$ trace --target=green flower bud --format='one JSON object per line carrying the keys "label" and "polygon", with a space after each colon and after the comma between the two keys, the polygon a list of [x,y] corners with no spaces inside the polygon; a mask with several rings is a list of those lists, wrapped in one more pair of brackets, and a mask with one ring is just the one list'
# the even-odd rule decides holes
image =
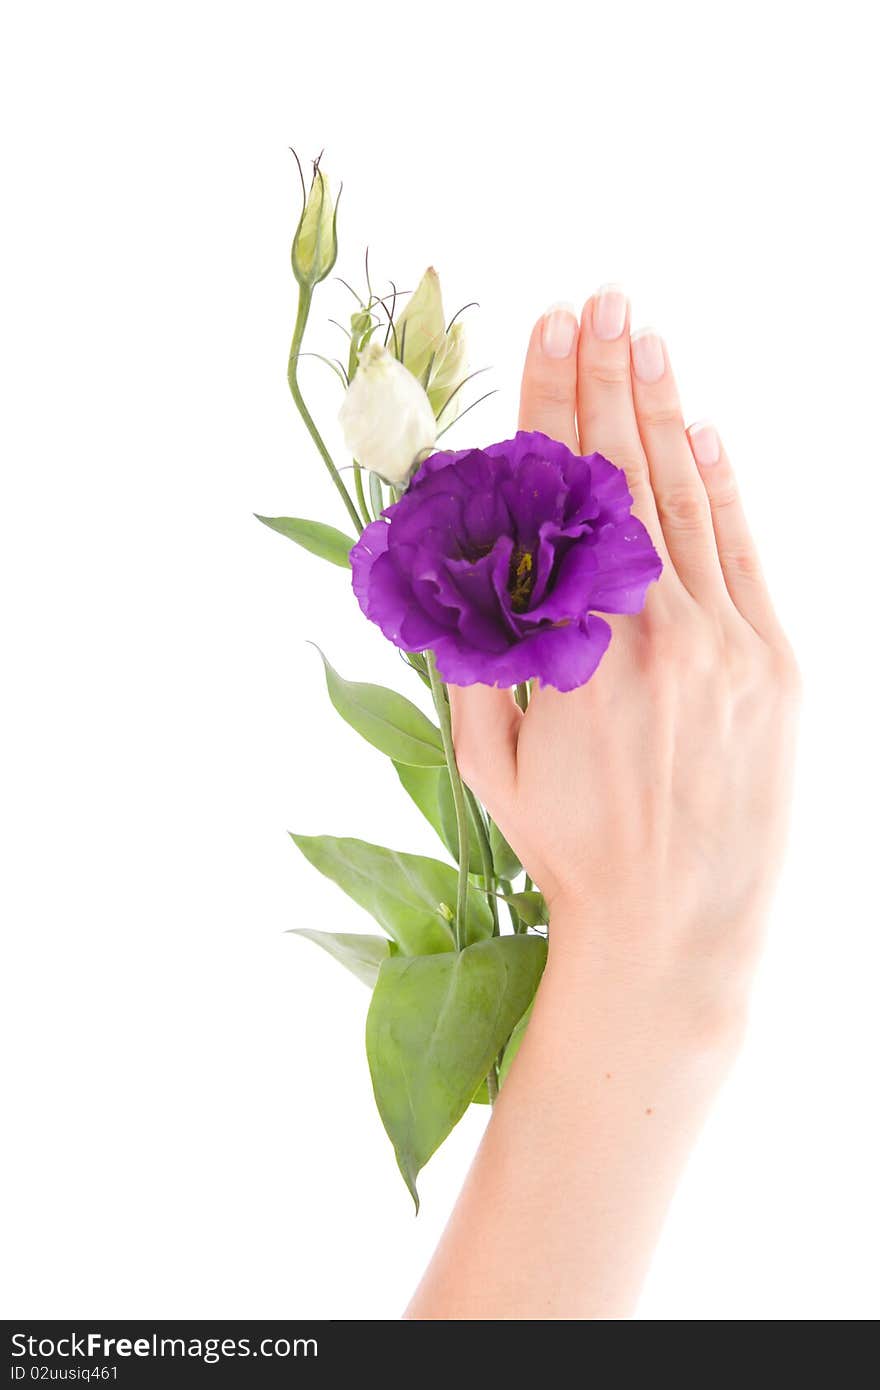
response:
{"label": "green flower bud", "polygon": [[302,214],[294,237],[291,256],[294,275],[302,286],[310,288],[327,277],[335,264],[337,253],[336,214],[338,203],[334,205],[328,178],[315,164],[311,188],[304,202]]}
{"label": "green flower bud", "polygon": [[358,309],[350,317],[351,332],[352,338],[360,340],[364,338],[369,332],[373,325],[373,319],[370,313],[364,309]]}
{"label": "green flower bud", "polygon": [[467,355],[464,328],[461,322],[454,323],[447,334],[439,278],[435,269],[429,267],[396,322],[393,346],[397,357],[426,389],[435,417],[443,413],[442,426],[446,426],[454,420],[460,407],[460,396],[457,392],[467,373]]}
{"label": "green flower bud", "polygon": [[[428,394],[436,418],[442,416],[441,426],[445,428],[455,419],[461,406],[463,393],[458,389],[467,374],[467,350],[463,323],[457,320],[446,335],[443,348],[435,362],[429,381]],[[451,402],[446,408],[447,401]]]}
{"label": "green flower bud", "polygon": [[357,371],[359,356],[369,342],[375,327],[374,319],[369,311],[362,306],[352,314],[350,320],[351,329],[348,364],[349,385],[353,380]]}
{"label": "green flower bud", "polygon": [[445,324],[439,278],[435,269],[429,266],[395,324],[395,354],[418,380],[422,381],[432,362],[442,350],[445,342]]}

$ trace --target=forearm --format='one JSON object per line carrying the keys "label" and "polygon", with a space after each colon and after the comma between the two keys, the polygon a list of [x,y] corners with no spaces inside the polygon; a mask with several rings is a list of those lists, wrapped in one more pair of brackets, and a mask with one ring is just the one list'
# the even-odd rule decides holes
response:
{"label": "forearm", "polygon": [[526,1036],[441,1243],[406,1315],[413,1318],[622,1318],[632,1312],[672,1194],[702,1120],[733,1055],[738,1028],[712,1000],[698,999],[684,1006],[681,982],[668,976],[666,964],[629,957],[625,947],[600,955],[582,945],[597,923],[553,921],[550,956]]}

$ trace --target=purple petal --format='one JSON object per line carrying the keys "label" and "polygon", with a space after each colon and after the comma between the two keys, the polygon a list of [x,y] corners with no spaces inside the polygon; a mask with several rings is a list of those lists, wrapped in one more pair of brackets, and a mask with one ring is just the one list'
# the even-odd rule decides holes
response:
{"label": "purple petal", "polygon": [[538,432],[521,432],[513,439],[478,450],[434,454],[422,465],[404,497],[367,528],[352,551],[353,586],[363,611],[397,644],[413,651],[434,647],[442,676],[455,683],[509,686],[533,678],[562,690],[574,689],[592,676],[610,639],[610,627],[594,612],[637,612],[643,606],[647,585],[657,578],[662,566],[645,528],[631,514],[631,499],[624,474],[600,454],[579,458],[564,445]]}
{"label": "purple petal", "polygon": [[570,549],[573,542],[589,535],[591,529],[588,523],[563,528],[552,522],[545,522],[540,525],[537,548],[534,553],[535,557],[535,581],[531,597],[531,605],[532,609],[542,602],[548,586],[553,578],[555,568]]}
{"label": "purple petal", "polygon": [[622,469],[616,467],[600,454],[595,453],[586,461],[590,464],[592,492],[603,520],[622,521],[629,515],[633,500],[626,481],[626,476]]}
{"label": "purple petal", "polygon": [[411,481],[408,492],[410,492],[431,475],[451,465],[463,460],[476,451],[470,449],[458,451],[444,451],[436,453],[430,456],[422,463]]}
{"label": "purple petal", "polygon": [[542,602],[529,608],[528,613],[522,616],[532,622],[544,620],[557,621],[582,618],[594,604],[590,602],[594,594],[598,569],[595,553],[596,548],[586,543],[574,543],[562,558],[551,588]]}
{"label": "purple petal", "polygon": [[390,527],[384,520],[376,520],[366,527],[350,552],[349,556],[352,572],[352,586],[361,608],[368,617],[367,607],[369,602],[369,577],[376,558],[387,551]]}
{"label": "purple petal", "polygon": [[465,560],[447,560],[437,568],[435,581],[437,598],[440,603],[458,609],[457,628],[466,642],[496,653],[507,648],[510,638],[497,595],[498,575],[508,575],[512,543],[509,537],[501,537],[491,553],[472,563]]}
{"label": "purple petal", "polygon": [[603,530],[591,552],[597,564],[597,574],[590,602],[591,608],[610,613],[633,614],[642,611],[648,586],[658,579],[662,570],[662,562],[654,547],[647,529],[637,518],[630,516],[618,527],[608,526]]}
{"label": "purple petal", "polygon": [[366,605],[362,604],[365,615],[377,624],[388,639],[400,646],[406,646],[401,637],[401,626],[412,605],[412,591],[401,577],[387,554],[378,557],[370,573]]}
{"label": "purple petal", "polygon": [[456,685],[487,684],[505,688],[534,678],[561,691],[570,691],[586,683],[594,673],[610,641],[612,629],[603,619],[592,615],[582,623],[549,628],[527,637],[498,657],[465,644],[455,637],[443,638],[435,647],[438,670],[445,681]]}
{"label": "purple petal", "polygon": [[559,469],[553,462],[536,454],[525,456],[517,473],[501,483],[500,488],[521,541],[529,549],[537,543],[540,524],[547,520],[561,522],[565,492],[565,485]]}

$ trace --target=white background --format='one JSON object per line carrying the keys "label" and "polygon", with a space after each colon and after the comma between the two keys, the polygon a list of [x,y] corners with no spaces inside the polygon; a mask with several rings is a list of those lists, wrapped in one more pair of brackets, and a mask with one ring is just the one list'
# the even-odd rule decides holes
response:
{"label": "white background", "polygon": [[[734,456],[777,600],[801,659],[807,694],[793,838],[745,1054],[695,1154],[656,1258],[641,1310],[650,1319],[866,1319],[877,1315],[878,990],[876,661],[878,576],[876,77],[863,4],[624,4],[195,4],[11,4],[2,32],[3,511],[4,1056],[4,1315],[397,1318],[437,1238],[485,1119],[474,1110],[425,1173],[417,1221],[374,1109],[361,1040],[368,992],[287,927],[370,928],[366,917],[300,860],[285,831],[352,833],[423,853],[437,849],[384,763],[329,708],[310,638],[319,639],[345,675],[409,685],[395,653],[357,614],[344,576],[257,525],[252,511],[345,519],[294,413],[284,379],[295,292],[287,258],[300,195],[289,143],[344,181],[339,272],[357,280],[365,241],[376,273],[410,286],[429,261],[440,268],[450,311],[473,297],[472,355],[501,390],[449,439],[480,443],[513,431],[521,356],[531,323],[547,305],[619,279],[633,295],[634,319],[666,334],[689,418],[712,416]],[[310,347],[345,348],[324,315],[348,313],[346,291],[329,284],[319,296]],[[334,446],[338,387],[319,363],[302,376]]]}

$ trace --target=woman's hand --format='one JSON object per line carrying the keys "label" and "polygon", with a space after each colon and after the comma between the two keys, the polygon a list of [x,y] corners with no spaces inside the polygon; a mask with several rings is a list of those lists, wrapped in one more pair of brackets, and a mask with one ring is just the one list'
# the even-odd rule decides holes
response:
{"label": "woman's hand", "polygon": [[651,331],[630,337],[627,300],[613,287],[587,301],[580,325],[565,308],[547,314],[532,333],[522,388],[521,428],[545,431],[583,455],[598,451],[625,470],[636,508],[665,562],[642,615],[612,618],[613,642],[591,682],[571,694],[538,688],[524,717],[508,692],[477,686],[452,692],[456,751],[464,778],[487,806],[547,899],[551,912],[550,953],[627,960],[630,972],[643,962],[670,996],[680,990],[683,1013],[695,1005],[700,1022],[736,1023],[784,837],[797,707],[797,669],[770,602],[739,499],[732,468],[711,425],[685,427],[663,341]]}
{"label": "woman's hand", "polygon": [[549,960],[524,1038],[442,1242],[407,1313],[416,1318],[618,1318],[631,1313],[681,1169],[732,1057],[744,1018],[747,987],[784,838],[798,697],[796,667],[768,597],[726,455],[712,426],[684,426],[665,348],[655,333],[630,335],[627,299],[613,287],[588,300],[580,322],[564,308],[547,313],[532,333],[522,387],[521,427],[553,435],[584,455],[597,450],[626,471],[636,507],[665,563],[641,616],[614,618],[612,643],[591,682],[569,695],[538,688],[524,716],[508,692],[477,686],[452,691],[455,746],[463,775],[487,806],[549,902]]}

